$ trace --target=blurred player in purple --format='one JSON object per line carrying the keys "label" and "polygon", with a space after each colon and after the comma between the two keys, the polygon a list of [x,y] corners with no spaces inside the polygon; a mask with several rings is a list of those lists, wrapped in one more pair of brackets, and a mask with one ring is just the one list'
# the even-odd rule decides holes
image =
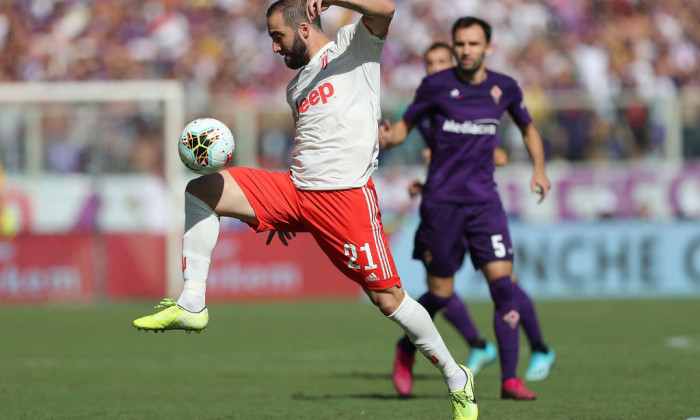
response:
{"label": "blurred player in purple", "polygon": [[[434,280],[432,275],[428,272],[429,291],[417,299],[428,311],[433,318],[436,311],[441,308],[445,317],[458,331],[469,345],[471,350],[466,366],[476,375],[486,366],[496,361],[497,357],[497,351],[494,345],[482,337],[472,320],[462,298],[455,293],[450,296],[443,296],[440,284]],[[393,382],[398,392],[402,395],[410,394],[413,384],[412,369],[415,359],[416,348],[411,342],[408,336],[404,335],[398,343],[393,374]],[[423,56],[426,74],[430,75],[454,67],[453,53],[450,45],[440,42],[436,42],[427,49]],[[427,115],[422,118],[417,127],[425,141],[426,145],[423,154],[426,164],[430,162],[431,153],[435,145],[435,141],[432,134],[431,117]],[[495,147],[494,152],[494,166],[501,166],[507,164],[507,156],[503,148]],[[412,198],[422,193],[423,182],[417,178],[409,183],[408,191]],[[463,237],[461,247],[467,248],[466,237]]]}
{"label": "blurred player in purple", "polygon": [[[499,349],[502,382],[501,397],[522,400],[531,400],[537,398],[516,375],[519,345],[519,327],[521,320],[533,347],[532,363],[539,364],[538,375],[529,375],[534,381],[546,377],[554,362],[554,352],[543,342],[532,302],[515,281],[512,273],[513,253],[506,216],[494,180],[494,151],[497,141],[497,131],[501,115],[506,111],[520,128],[534,167],[529,189],[540,194],[539,203],[548,195],[550,184],[545,172],[544,154],[541,137],[524,105],[522,92],[513,78],[485,69],[485,58],[491,51],[491,26],[483,20],[465,16],[456,21],[452,29],[453,51],[458,63],[454,69],[445,70],[426,77],[418,88],[414,99],[401,120],[391,126],[387,121],[380,127],[379,138],[381,148],[393,147],[404,141],[410,131],[426,117],[430,117],[433,142],[427,180],[424,185],[421,207],[421,223],[416,234],[414,258],[422,260],[428,273],[429,293],[433,295],[426,306],[431,314],[446,306],[453,293],[454,275],[461,265],[464,254],[468,250],[474,267],[481,270],[487,280],[495,308],[493,322]],[[403,350],[400,344],[397,350],[397,359],[401,358]]]}
{"label": "blurred player in purple", "polygon": [[[452,48],[447,44],[443,42],[437,42],[429,46],[423,56],[427,76],[449,68],[454,67]],[[427,164],[430,160],[431,149],[434,144],[432,137],[431,130],[430,118],[426,116],[417,127],[426,142],[426,146],[423,152],[423,157]],[[506,165],[508,158],[507,154],[503,148],[497,146],[494,150],[494,166],[502,166]],[[418,179],[414,179],[409,183],[408,191],[411,197],[415,197],[421,193],[423,186],[423,182]]]}
{"label": "blurred player in purple", "polygon": [[[431,317],[441,306],[444,315],[449,322],[453,324],[471,348],[470,354],[466,366],[476,375],[486,366],[492,364],[497,358],[497,350],[491,343],[483,338],[472,321],[468,311],[461,298],[455,292],[451,297],[439,296],[438,284],[428,272],[428,284],[434,286],[418,300],[430,310]],[[554,354],[542,340],[538,321],[530,300],[521,302],[521,318],[526,335],[531,345],[532,355],[531,362],[524,378],[530,380],[542,380],[547,377],[554,361]],[[412,373],[415,350],[408,337],[404,336],[398,343],[393,376],[393,381],[400,394],[406,395],[411,392],[413,382]],[[427,76],[454,66],[452,48],[446,43],[436,42],[427,49],[423,56]],[[426,164],[430,162],[431,151],[435,143],[432,133],[430,116],[425,116],[417,126],[427,144],[423,154]],[[494,167],[507,165],[508,158],[505,150],[499,147],[500,139],[498,139],[494,151]],[[423,182],[417,178],[409,183],[408,190],[411,197],[419,196],[423,187]],[[462,249],[469,249],[465,235],[462,240]]]}

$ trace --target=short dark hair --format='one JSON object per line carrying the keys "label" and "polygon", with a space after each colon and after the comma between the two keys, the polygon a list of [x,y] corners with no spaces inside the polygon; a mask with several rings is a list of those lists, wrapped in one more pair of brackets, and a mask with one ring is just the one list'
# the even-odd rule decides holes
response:
{"label": "short dark hair", "polygon": [[491,26],[485,21],[479,18],[471,16],[463,17],[458,19],[453,26],[452,33],[453,41],[456,33],[459,29],[470,27],[474,25],[479,25],[483,30],[485,34],[487,44],[490,43],[491,37]]}
{"label": "short dark hair", "polygon": [[425,61],[429,52],[443,48],[447,50],[452,54],[452,47],[446,43],[444,42],[435,42],[429,46],[425,51],[423,55],[423,57],[424,61]]}
{"label": "short dark hair", "polygon": [[[305,1],[301,0],[276,0],[268,9],[266,15],[268,19],[273,13],[278,12],[282,13],[285,24],[296,30],[301,23],[305,22],[309,23],[306,14]],[[320,13],[310,22],[311,26],[321,30],[321,26]]]}

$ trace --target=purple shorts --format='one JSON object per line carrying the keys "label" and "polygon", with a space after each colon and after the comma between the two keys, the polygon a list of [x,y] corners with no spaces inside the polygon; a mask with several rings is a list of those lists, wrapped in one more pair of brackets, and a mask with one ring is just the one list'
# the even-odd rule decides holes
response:
{"label": "purple shorts", "polygon": [[421,222],[415,236],[414,259],[421,260],[430,274],[441,277],[452,277],[461,266],[466,252],[468,251],[475,269],[479,269],[487,263],[500,260],[513,261],[513,252],[506,214],[498,197],[487,202],[475,204],[438,203],[422,201],[420,209]]}

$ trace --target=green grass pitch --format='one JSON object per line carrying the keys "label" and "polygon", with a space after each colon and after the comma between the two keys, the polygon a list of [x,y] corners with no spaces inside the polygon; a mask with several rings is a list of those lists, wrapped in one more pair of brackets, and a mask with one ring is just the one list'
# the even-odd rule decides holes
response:
{"label": "green grass pitch", "polygon": [[[233,304],[211,303],[209,328],[199,335],[177,331],[158,334],[139,332],[130,325],[133,318],[152,312],[151,302],[103,305],[0,306],[0,419],[19,419],[449,419],[450,407],[445,387],[437,371],[421,358],[415,368],[417,378],[412,399],[398,399],[389,377],[400,329],[365,302]],[[527,383],[539,396],[535,402],[502,401],[499,397],[499,368],[493,364],[475,378],[481,419],[685,419],[700,415],[700,300],[654,301],[540,302],[537,307],[546,339],[557,351],[558,362],[547,381]],[[451,327],[438,315],[437,324],[456,359],[463,363],[469,351]],[[490,303],[470,304],[471,313],[486,337],[493,338]],[[519,371],[522,375],[529,359],[529,350],[523,338]]]}

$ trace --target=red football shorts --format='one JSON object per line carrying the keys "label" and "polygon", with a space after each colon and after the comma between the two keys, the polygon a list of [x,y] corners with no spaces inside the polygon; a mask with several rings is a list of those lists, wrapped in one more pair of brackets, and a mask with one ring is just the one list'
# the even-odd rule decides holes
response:
{"label": "red football shorts", "polygon": [[281,173],[241,167],[228,169],[252,205],[259,223],[249,225],[254,232],[273,230],[291,232],[310,232],[332,263],[348,277],[364,288],[372,290],[381,290],[402,285],[389,250],[377,202],[377,195],[371,178],[363,188],[340,190],[318,191],[299,190],[293,185],[289,173]]}

